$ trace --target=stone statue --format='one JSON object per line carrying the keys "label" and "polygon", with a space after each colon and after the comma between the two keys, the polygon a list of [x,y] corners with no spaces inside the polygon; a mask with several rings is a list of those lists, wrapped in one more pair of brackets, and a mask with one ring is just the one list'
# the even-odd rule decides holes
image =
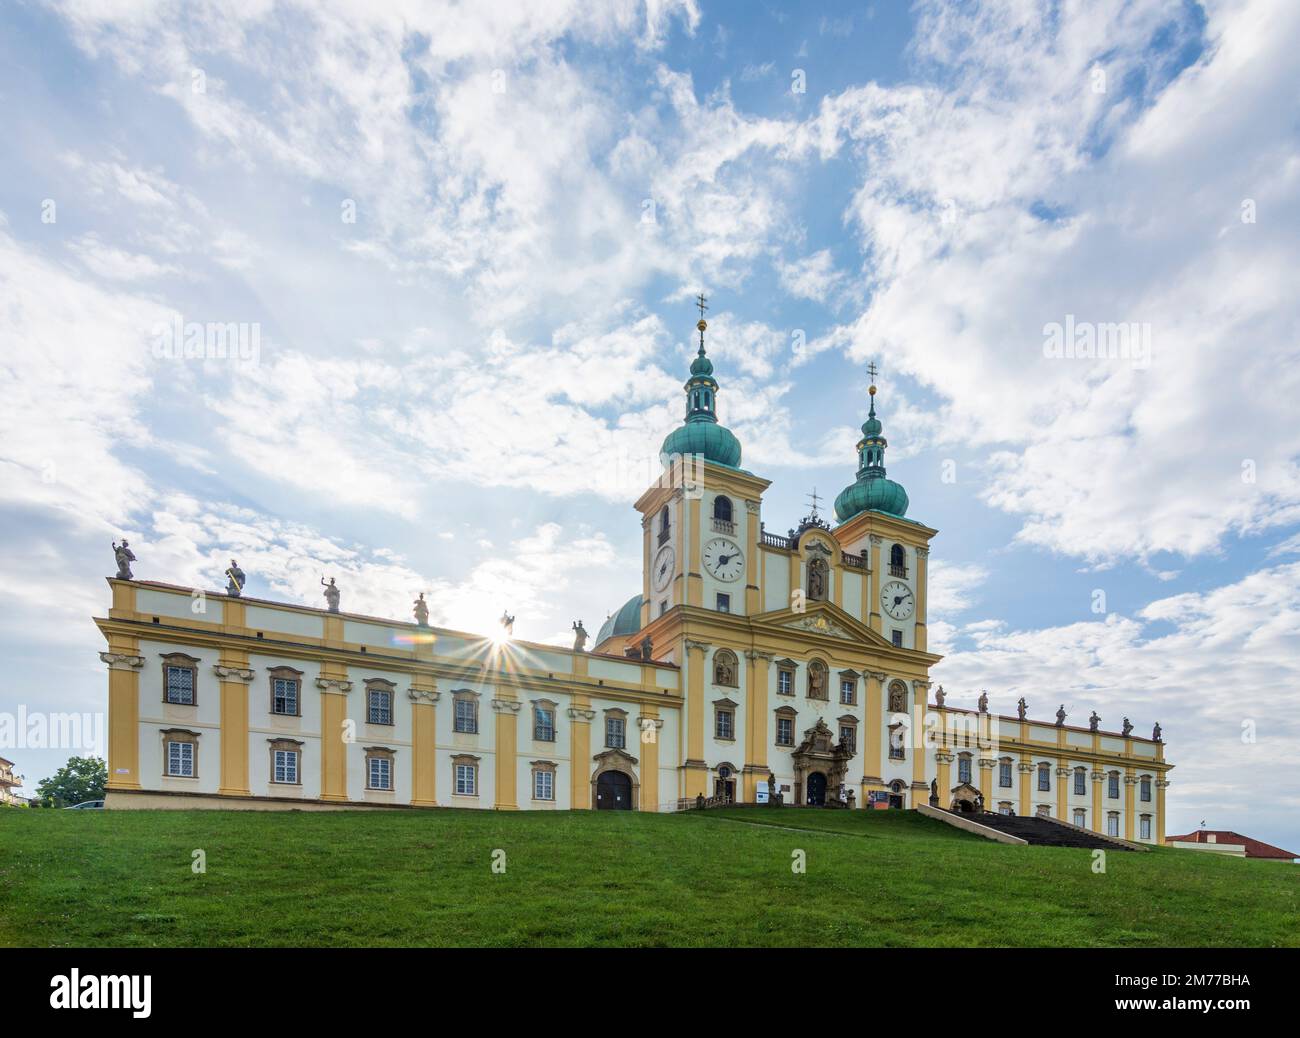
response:
{"label": "stone statue", "polygon": [[503,629],[505,637],[513,637],[513,628],[515,617],[504,610],[499,622]]}
{"label": "stone statue", "polygon": [[945,704],[945,693],[942,685],[939,685],[936,690],[935,695],[936,706],[943,708]]}
{"label": "stone statue", "polygon": [[227,596],[239,598],[246,581],[245,573],[239,567],[236,560],[232,559],[230,565],[225,572],[228,578],[226,590]]}
{"label": "stone statue", "polygon": [[1157,721],[1153,728],[1152,740],[1156,742],[1162,742],[1162,732],[1161,727]]}
{"label": "stone statue", "polygon": [[573,651],[578,652],[584,652],[589,636],[581,619],[580,619],[571,626],[575,633]]}
{"label": "stone statue", "polygon": [[1133,726],[1130,721],[1126,716],[1123,720],[1122,735],[1126,737],[1130,735],[1133,729]]}
{"label": "stone statue", "polygon": [[768,801],[769,805],[775,805],[780,803],[780,794],[778,790],[774,773],[769,772],[767,779],[768,795]]}
{"label": "stone statue", "polygon": [[328,582],[328,584],[322,576],[321,585],[325,588],[324,595],[327,601],[328,611],[335,613],[339,613],[340,591],[335,584],[335,578],[331,577]]}
{"label": "stone statue", "polygon": [[1101,718],[1094,710],[1091,714],[1089,721],[1090,732],[1098,732]]}
{"label": "stone statue", "polygon": [[929,804],[932,807],[938,807],[940,803],[937,786],[937,780],[933,778],[930,785]]}
{"label": "stone statue", "polygon": [[429,611],[424,597],[424,593],[420,592],[417,599],[413,604],[413,612],[417,625],[423,627],[429,626]]}
{"label": "stone statue", "polygon": [[1062,703],[1056,713],[1056,725],[1059,727],[1063,727],[1067,716]]}
{"label": "stone statue", "polygon": [[896,681],[890,688],[889,693],[889,711],[892,713],[906,713],[906,688]]}
{"label": "stone statue", "polygon": [[124,538],[119,546],[115,541],[112,545],[115,553],[115,558],[118,569],[116,578],[128,580],[133,579],[130,563],[136,561],[136,557],[129,548],[128,541]]}
{"label": "stone statue", "polygon": [[720,655],[715,658],[715,672],[714,676],[715,684],[733,686],[737,684],[736,675],[734,671],[729,653]]}
{"label": "stone statue", "polygon": [[1017,706],[1019,720],[1023,721],[1027,719],[1027,704],[1024,697],[1020,697]]}
{"label": "stone statue", "polygon": [[824,564],[819,560],[814,560],[809,564],[808,579],[808,598],[812,600],[822,600],[825,596],[825,583]]}
{"label": "stone statue", "polygon": [[652,641],[650,637],[646,636],[640,642],[641,653],[642,659],[648,661],[653,659],[652,645]]}
{"label": "stone statue", "polygon": [[808,672],[808,699],[827,699],[826,685],[827,677],[826,671],[821,666],[810,666]]}
{"label": "stone statue", "polygon": [[982,691],[982,693],[978,700],[978,709],[979,713],[983,714],[988,712],[988,696],[986,691]]}

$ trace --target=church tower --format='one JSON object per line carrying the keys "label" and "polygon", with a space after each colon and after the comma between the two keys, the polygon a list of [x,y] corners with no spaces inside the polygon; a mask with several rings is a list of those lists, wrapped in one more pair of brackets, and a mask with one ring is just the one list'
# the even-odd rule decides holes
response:
{"label": "church tower", "polygon": [[841,492],[835,500],[836,537],[842,549],[862,555],[867,559],[867,579],[862,615],[869,617],[870,627],[897,647],[927,651],[926,616],[928,545],[936,531],[906,517],[910,499],[902,485],[887,477],[884,458],[887,445],[882,423],[876,414],[875,363],[867,369],[873,381],[869,387],[870,409],[857,446],[858,469],[856,481]]}

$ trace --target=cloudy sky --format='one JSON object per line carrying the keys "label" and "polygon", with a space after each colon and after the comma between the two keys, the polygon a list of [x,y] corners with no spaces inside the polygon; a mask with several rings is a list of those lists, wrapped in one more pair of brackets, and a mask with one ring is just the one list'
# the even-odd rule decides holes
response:
{"label": "cloudy sky", "polygon": [[[909,489],[912,516],[941,530],[933,546],[933,639],[950,702],[973,702],[982,687],[1004,712],[1023,694],[1036,715],[1162,723],[1173,761],[1170,832],[1208,823],[1300,849],[1300,419],[1300,114],[1294,65],[1300,6],[1285,0],[800,4],[667,0],[336,3],[71,1],[6,4],[0,41],[0,441],[2,711],[103,709],[106,684],[91,616],[106,612],[113,538],[130,538],[140,577],[215,589],[232,554],[249,574],[248,594],[321,605],[319,576],[336,575],[348,610],[404,617],[417,590],[428,591],[436,623],[485,632],[508,606],[520,637],[566,643],[575,617],[591,628],[640,587],[639,496],[662,437],[680,418],[696,291],[707,292],[722,418],[742,439],[745,467],[772,479],[763,517],[777,531],[795,525],[813,488],[830,498],[852,479],[869,360],[878,363],[890,474]],[[242,360],[171,357],[175,327],[241,325],[251,338]],[[1114,331],[1133,334],[1089,357],[1052,349],[1052,329]],[[3,749],[33,784],[68,754]]]}

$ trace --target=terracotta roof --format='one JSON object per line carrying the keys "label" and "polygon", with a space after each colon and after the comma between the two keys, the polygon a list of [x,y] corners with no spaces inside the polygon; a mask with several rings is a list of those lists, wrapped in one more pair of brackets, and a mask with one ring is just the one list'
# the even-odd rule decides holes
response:
{"label": "terracotta roof", "polygon": [[[1167,842],[1190,842],[1194,843],[1245,846],[1245,857],[1289,860],[1300,858],[1298,854],[1249,838],[1233,831],[1219,830],[1198,830],[1186,835],[1165,837]],[[1209,840],[1209,836],[1214,836],[1214,841]]]}

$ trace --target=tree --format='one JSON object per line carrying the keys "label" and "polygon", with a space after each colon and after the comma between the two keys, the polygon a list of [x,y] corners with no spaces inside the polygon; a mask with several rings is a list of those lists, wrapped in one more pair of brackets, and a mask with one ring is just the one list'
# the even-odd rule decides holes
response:
{"label": "tree", "polygon": [[107,776],[106,762],[102,758],[92,757],[88,758],[72,757],[67,764],[52,776],[39,782],[36,789],[35,806],[48,807],[66,807],[87,801],[104,799]]}

